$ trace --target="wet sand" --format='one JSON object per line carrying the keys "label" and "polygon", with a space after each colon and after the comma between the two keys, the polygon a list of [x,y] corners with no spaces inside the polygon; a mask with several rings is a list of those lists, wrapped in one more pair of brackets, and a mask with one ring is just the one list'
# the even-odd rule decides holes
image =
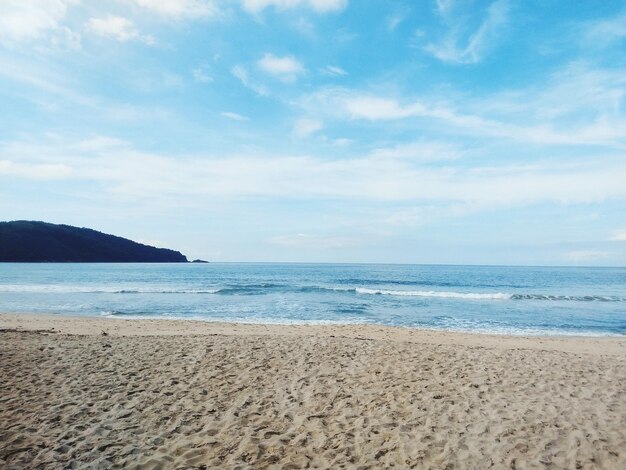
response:
{"label": "wet sand", "polygon": [[277,468],[607,468],[626,468],[626,341],[622,338],[559,338],[490,336],[371,326],[301,326],[253,325],[157,320],[124,320],[36,315],[1,314],[0,323],[0,468]]}

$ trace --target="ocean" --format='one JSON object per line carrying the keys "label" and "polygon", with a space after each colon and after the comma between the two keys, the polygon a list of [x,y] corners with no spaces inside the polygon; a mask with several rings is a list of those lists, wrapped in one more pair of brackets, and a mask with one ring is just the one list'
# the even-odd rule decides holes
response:
{"label": "ocean", "polygon": [[24,264],[0,263],[0,312],[47,313],[132,319],[139,318],[169,318],[217,321],[291,324],[371,324],[459,331],[519,335],[573,335],[596,336],[624,335],[626,331],[626,268],[410,265],[340,264],[217,263],[203,264]]}

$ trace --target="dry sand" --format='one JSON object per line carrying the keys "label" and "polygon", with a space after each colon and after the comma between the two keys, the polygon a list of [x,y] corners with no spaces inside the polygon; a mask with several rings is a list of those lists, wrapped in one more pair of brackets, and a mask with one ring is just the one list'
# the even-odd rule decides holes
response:
{"label": "dry sand", "polygon": [[622,338],[526,338],[460,334],[368,326],[280,326],[220,324],[182,321],[74,318],[51,315],[4,315],[0,316],[0,468],[162,468],[166,469],[199,468],[445,468],[449,469],[600,468],[611,469],[626,468],[626,341]]}

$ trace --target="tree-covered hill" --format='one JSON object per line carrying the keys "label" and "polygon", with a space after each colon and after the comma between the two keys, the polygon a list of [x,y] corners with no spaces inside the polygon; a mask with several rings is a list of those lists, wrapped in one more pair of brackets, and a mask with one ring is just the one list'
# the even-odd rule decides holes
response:
{"label": "tree-covered hill", "polygon": [[149,246],[116,236],[99,232],[88,228],[80,228],[67,225],[60,225],[36,221],[13,221],[9,222],[0,222],[0,262],[187,262],[187,258],[177,251]]}

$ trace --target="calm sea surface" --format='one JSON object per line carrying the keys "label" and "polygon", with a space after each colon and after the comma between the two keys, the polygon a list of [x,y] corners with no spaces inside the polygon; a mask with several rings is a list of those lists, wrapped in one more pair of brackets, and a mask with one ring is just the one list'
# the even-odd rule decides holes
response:
{"label": "calm sea surface", "polygon": [[103,316],[118,318],[172,318],[240,322],[292,323],[361,323],[509,334],[622,335],[626,333],[626,268],[492,267],[488,266],[381,265],[220,263],[202,264],[8,264],[0,264],[0,312],[32,312]]}

